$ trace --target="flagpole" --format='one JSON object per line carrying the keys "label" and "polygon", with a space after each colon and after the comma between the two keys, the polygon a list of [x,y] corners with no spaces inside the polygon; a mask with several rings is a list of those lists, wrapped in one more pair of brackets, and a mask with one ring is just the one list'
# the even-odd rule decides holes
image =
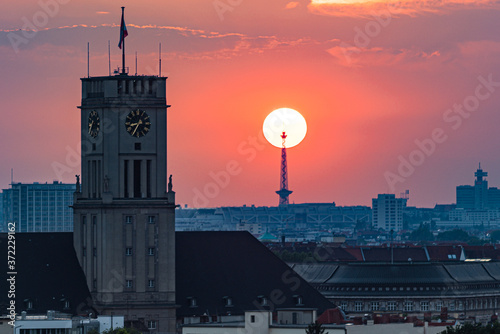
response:
{"label": "flagpole", "polygon": [[[123,36],[122,43],[123,43],[122,48],[122,74],[126,74],[125,69],[125,39]],[[124,8],[126,7],[121,7],[122,11],[122,20],[124,20]]]}

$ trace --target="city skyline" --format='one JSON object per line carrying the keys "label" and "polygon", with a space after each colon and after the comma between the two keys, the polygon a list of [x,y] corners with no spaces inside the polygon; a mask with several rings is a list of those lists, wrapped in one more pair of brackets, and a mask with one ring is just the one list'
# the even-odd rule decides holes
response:
{"label": "city skyline", "polygon": [[212,1],[187,1],[180,3],[147,2],[140,5],[127,0],[120,3],[90,1],[84,3],[50,0],[38,2],[24,1],[9,4],[0,17],[0,57],[3,81],[0,102],[7,120],[0,124],[3,162],[0,172],[0,183],[6,188],[14,168],[14,182],[75,182],[75,174],[80,174],[79,155],[79,112],[76,106],[80,96],[79,79],[87,75],[87,41],[90,41],[90,76],[108,75],[108,40],[110,41],[112,70],[120,65],[119,35],[120,5],[125,6],[125,21],[127,25],[127,66],[135,73],[135,52],[138,52],[138,74],[158,74],[158,43],[162,42],[162,75],[168,76],[167,102],[172,105],[168,112],[168,173],[172,174],[178,204],[207,207],[238,205],[276,206],[278,201],[280,150],[267,143],[262,134],[262,122],[272,110],[282,107],[294,108],[306,118],[309,132],[302,143],[288,151],[290,203],[335,202],[339,205],[368,205],[377,194],[410,191],[409,205],[424,206],[455,202],[455,186],[473,183],[472,173],[480,162],[489,175],[489,185],[500,186],[500,158],[495,156],[496,126],[500,118],[495,112],[500,102],[500,48],[498,6],[488,1],[457,3],[446,0],[439,5],[408,1],[401,7],[376,3],[366,6],[330,1]]}

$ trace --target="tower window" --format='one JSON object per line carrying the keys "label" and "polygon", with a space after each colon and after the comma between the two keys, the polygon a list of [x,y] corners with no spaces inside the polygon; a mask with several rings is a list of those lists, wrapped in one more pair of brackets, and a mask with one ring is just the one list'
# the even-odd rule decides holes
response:
{"label": "tower window", "polygon": [[155,223],[155,218],[157,217],[153,216],[149,216],[148,219],[148,223],[153,224]]}
{"label": "tower window", "polygon": [[131,224],[132,222],[132,216],[125,216],[125,221],[127,224]]}
{"label": "tower window", "polygon": [[126,248],[126,250],[125,255],[127,256],[131,256],[132,254],[132,249],[133,248],[130,247]]}
{"label": "tower window", "polygon": [[148,255],[152,256],[153,255],[155,254],[155,250],[154,247],[150,247],[149,249],[148,247]]}
{"label": "tower window", "polygon": [[93,249],[93,256],[96,257],[97,255],[97,250],[95,246]]}
{"label": "tower window", "polygon": [[96,144],[94,143],[92,143],[92,150],[95,151],[96,149]]}
{"label": "tower window", "polygon": [[124,197],[127,198],[129,197],[129,192],[128,179],[129,169],[128,160],[125,160],[124,163]]}
{"label": "tower window", "polygon": [[126,280],[126,287],[128,288],[132,288],[133,286],[133,281],[131,280]]}
{"label": "tower window", "polygon": [[148,279],[148,287],[150,288],[154,288],[155,284],[155,281],[150,279],[149,281]]}
{"label": "tower window", "polygon": [[86,256],[86,247],[83,247],[82,252],[83,256]]}
{"label": "tower window", "polygon": [[141,198],[141,160],[134,160],[134,198]]}
{"label": "tower window", "polygon": [[135,143],[134,148],[135,146],[135,150],[141,150],[141,143]]}

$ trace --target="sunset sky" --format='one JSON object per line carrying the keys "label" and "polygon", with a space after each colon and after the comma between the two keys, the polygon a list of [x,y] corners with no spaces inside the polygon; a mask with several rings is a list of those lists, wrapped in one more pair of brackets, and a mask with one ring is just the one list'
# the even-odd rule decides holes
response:
{"label": "sunset sky", "polygon": [[[190,206],[278,205],[280,150],[265,141],[262,132],[263,119],[274,109],[286,107],[299,111],[307,121],[308,132],[303,142],[288,151],[290,203],[335,202],[339,205],[369,205],[376,194],[410,192],[409,205],[430,207],[438,203],[455,203],[455,186],[473,183],[473,174],[480,161],[491,186],[500,186],[500,5],[497,1],[440,0],[365,1],[361,0],[188,0],[176,1],[18,0],[5,3],[0,13],[1,143],[0,188],[7,188],[14,168],[14,182],[75,182],[75,174],[80,174],[79,155],[79,106],[81,97],[80,78],[87,75],[87,42],[90,42],[90,76],[108,75],[108,39],[111,43],[112,69],[120,65],[121,55],[118,47],[121,6],[125,6],[127,62],[134,73],[134,53],[138,52],[138,74],[158,74],[158,43],[162,42],[162,74],[168,77],[167,100],[172,106],[168,112],[168,174],[172,174],[178,204]],[[66,165],[65,173],[57,173],[53,165]],[[221,178],[228,168],[232,171],[228,178]]]}

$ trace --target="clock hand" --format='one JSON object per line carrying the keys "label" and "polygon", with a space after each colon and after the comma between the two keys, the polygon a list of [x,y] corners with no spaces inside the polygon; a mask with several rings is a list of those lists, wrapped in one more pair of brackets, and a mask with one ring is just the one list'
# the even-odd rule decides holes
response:
{"label": "clock hand", "polygon": [[140,121],[136,123],[136,126],[132,134],[133,135],[134,135],[138,128],[138,126],[142,124],[142,120],[138,120]]}

